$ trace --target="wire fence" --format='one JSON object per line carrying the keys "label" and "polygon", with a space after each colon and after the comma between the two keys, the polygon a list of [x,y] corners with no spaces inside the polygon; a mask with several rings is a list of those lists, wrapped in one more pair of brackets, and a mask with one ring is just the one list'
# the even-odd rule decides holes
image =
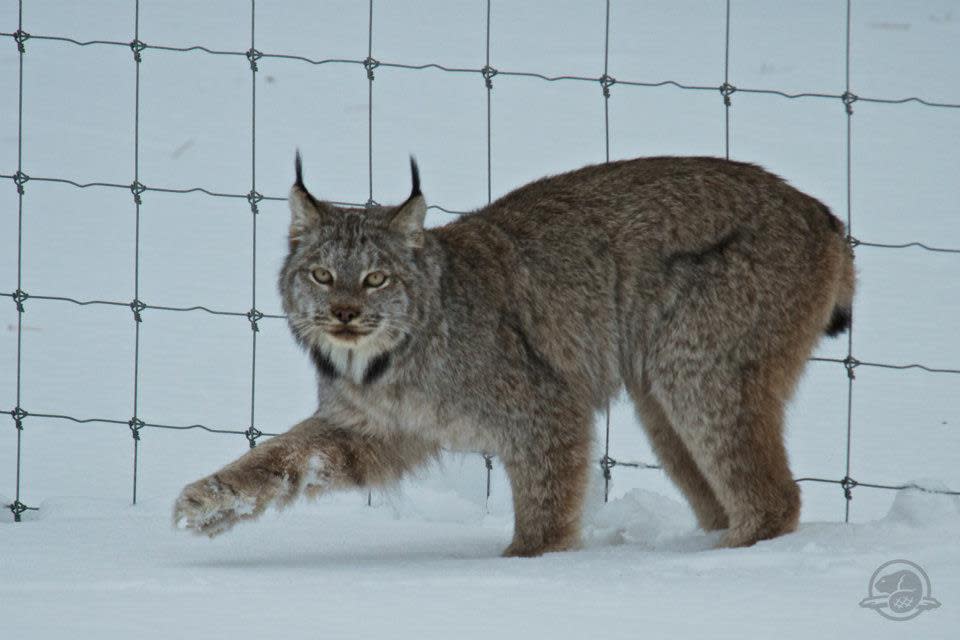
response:
{"label": "wire fence", "polygon": [[[134,0],[135,10],[131,41],[99,40],[80,41],[66,36],[28,33],[23,27],[23,0],[18,0],[17,30],[0,34],[18,50],[17,111],[17,168],[13,174],[0,174],[17,192],[17,267],[16,290],[0,293],[15,304],[17,313],[16,405],[7,411],[16,430],[16,475],[14,501],[6,506],[19,522],[24,511],[35,509],[21,501],[22,450],[30,417],[84,423],[128,425],[132,439],[132,501],[136,505],[140,434],[143,429],[194,430],[245,437],[252,448],[261,437],[277,435],[257,428],[256,400],[257,340],[260,321],[283,320],[285,316],[265,313],[257,309],[256,256],[258,204],[263,201],[286,201],[286,196],[263,194],[257,190],[257,101],[256,80],[261,61],[284,59],[312,65],[355,65],[367,77],[367,132],[368,194],[364,202],[336,202],[344,206],[368,207],[374,205],[373,164],[374,87],[377,72],[393,68],[475,75],[486,88],[486,187],[488,202],[492,200],[492,96],[496,77],[524,77],[549,82],[568,82],[598,85],[602,99],[605,158],[610,161],[609,101],[619,87],[641,89],[670,86],[683,91],[717,93],[723,110],[724,156],[730,158],[730,113],[736,94],[768,94],[788,100],[821,100],[834,102],[841,108],[837,116],[845,119],[845,216],[850,247],[893,250],[915,249],[960,255],[960,247],[936,247],[918,242],[891,244],[864,241],[855,236],[851,203],[851,164],[854,105],[859,102],[896,105],[914,103],[936,109],[955,109],[960,117],[960,105],[916,97],[895,98],[857,95],[851,91],[850,72],[851,0],[846,0],[845,35],[845,89],[843,93],[815,92],[791,93],[777,90],[734,86],[730,81],[730,0],[725,1],[723,82],[713,86],[687,84],[673,80],[647,81],[609,76],[610,27],[610,0],[605,1],[604,58],[602,73],[594,77],[578,75],[546,75],[532,71],[493,68],[490,51],[491,0],[481,0],[486,15],[484,65],[478,68],[451,67],[436,63],[407,64],[374,58],[374,1],[368,0],[367,56],[363,59],[337,58],[315,59],[303,56],[256,49],[256,0],[249,2],[250,47],[244,51],[217,50],[203,45],[177,47],[140,41],[140,1]],[[154,50],[190,55],[233,56],[248,66],[250,75],[250,190],[227,193],[201,187],[177,188],[143,184],[140,179],[140,68],[145,56]],[[29,175],[23,171],[24,58],[33,42],[64,42],[79,47],[112,47],[130,57],[135,81],[131,98],[134,121],[132,183],[102,182],[81,183],[65,177]],[[217,309],[198,304],[186,307],[147,303],[140,299],[140,209],[143,197],[153,192],[178,194],[201,193],[211,197],[245,201],[251,216],[250,308],[246,311]],[[30,182],[60,183],[80,189],[103,188],[130,192],[135,225],[132,300],[85,300],[23,291],[23,232],[24,206]],[[168,424],[147,419],[139,414],[140,372],[140,326],[145,315],[155,313],[203,313],[246,320],[251,330],[249,417],[247,425],[228,427],[199,424]],[[28,410],[21,405],[22,376],[23,316],[31,305],[38,302],[130,308],[133,344],[131,417],[80,417],[49,411]],[[845,496],[844,521],[848,521],[854,487],[893,491],[912,489],[959,496],[960,491],[933,489],[916,485],[862,481],[851,477],[851,452],[854,425],[853,399],[856,368],[871,367],[899,370],[917,369],[932,374],[960,375],[960,369],[931,367],[920,363],[892,363],[863,361],[854,357],[853,326],[847,336],[846,358],[811,358],[846,368],[846,419],[843,428],[845,471],[841,478],[801,477],[795,481],[837,484]],[[605,478],[605,499],[608,495],[614,468],[659,469],[659,464],[616,459],[610,455],[610,412],[608,404],[605,414],[603,455],[598,462]],[[482,455],[486,479],[486,496],[490,497],[493,456]],[[466,212],[431,204],[430,209],[456,215]]]}

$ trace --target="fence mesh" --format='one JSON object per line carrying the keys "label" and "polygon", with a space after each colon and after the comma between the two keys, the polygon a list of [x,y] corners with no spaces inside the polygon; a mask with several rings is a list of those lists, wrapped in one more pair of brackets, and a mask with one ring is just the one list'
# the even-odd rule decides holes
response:
{"label": "fence mesh", "polygon": [[[141,429],[194,430],[245,437],[252,448],[261,437],[277,435],[257,428],[256,402],[257,340],[260,321],[284,320],[282,315],[264,313],[257,308],[256,257],[258,202],[286,200],[285,196],[264,194],[257,191],[257,103],[256,80],[261,60],[290,59],[312,65],[357,65],[367,78],[367,149],[368,193],[365,202],[336,202],[345,206],[375,206],[373,176],[374,87],[377,72],[394,68],[474,75],[486,86],[486,187],[488,203],[492,198],[492,96],[497,76],[527,77],[547,82],[569,82],[599,85],[603,106],[603,131],[606,162],[610,160],[610,132],[609,102],[617,87],[649,88],[671,86],[682,91],[718,93],[723,110],[724,156],[730,158],[730,114],[736,94],[767,94],[787,100],[823,100],[836,102],[845,121],[845,216],[850,247],[891,250],[917,249],[928,252],[960,254],[960,248],[938,247],[919,242],[881,243],[856,238],[851,201],[851,164],[854,105],[859,102],[891,104],[916,103],[928,108],[960,110],[960,105],[915,97],[895,98],[857,95],[851,91],[850,64],[851,0],[845,0],[845,90],[841,94],[821,92],[792,93],[768,88],[738,87],[730,83],[730,0],[725,0],[723,82],[715,86],[687,84],[673,80],[647,81],[609,76],[610,27],[610,0],[598,10],[605,10],[603,73],[595,77],[579,75],[546,75],[532,71],[499,69],[491,65],[490,42],[492,0],[482,0],[485,16],[485,64],[479,68],[450,67],[438,63],[408,64],[374,58],[374,0],[369,0],[366,59],[336,58],[317,59],[279,52],[266,52],[256,49],[256,0],[249,2],[250,47],[244,51],[217,50],[203,45],[177,47],[140,41],[140,1],[136,0],[131,41],[79,40],[67,36],[29,33],[23,27],[23,0],[18,0],[17,30],[0,33],[18,51],[17,110],[17,168],[13,174],[0,174],[17,192],[17,261],[16,290],[0,293],[17,307],[16,405],[7,411],[16,430],[15,500],[6,506],[20,522],[23,511],[35,509],[21,501],[22,450],[30,417],[85,423],[128,425],[132,439],[132,502],[136,503]],[[250,68],[250,180],[247,192],[225,193],[201,187],[177,188],[143,184],[140,179],[140,67],[152,49],[188,55],[231,56]],[[126,184],[104,181],[81,183],[62,176],[27,175],[23,169],[24,57],[28,55],[30,43],[52,41],[83,47],[112,47],[130,58],[135,79],[132,101],[134,120],[132,183]],[[177,194],[200,193],[210,197],[245,201],[251,216],[251,275],[249,310],[225,310],[199,304],[187,307],[148,303],[140,299],[140,209],[143,197],[153,192]],[[73,298],[23,291],[23,217],[29,182],[61,183],[80,189],[112,189],[130,192],[135,225],[132,299],[128,301]],[[247,425],[229,427],[200,424],[169,424],[139,415],[140,369],[140,326],[146,314],[177,313],[200,313],[246,320],[251,331],[249,418]],[[133,343],[131,417],[81,417],[21,406],[22,375],[23,316],[34,303],[63,303],[82,306],[128,307],[131,312]],[[857,368],[868,367],[902,370],[916,369],[933,374],[960,375],[960,368],[937,368],[918,363],[893,363],[858,360],[854,355],[854,327],[847,333],[846,358],[811,358],[846,368],[846,419],[842,427],[846,468],[842,478],[802,477],[795,481],[837,484],[845,496],[844,520],[848,522],[854,487],[896,491],[910,488],[959,496],[960,491],[933,489],[914,485],[857,480],[851,477],[851,453],[854,431],[853,397]],[[605,480],[605,499],[608,495],[614,468],[659,469],[657,464],[616,459],[610,455],[610,409],[606,406],[603,453],[599,461]],[[493,456],[482,454],[488,500]],[[456,215],[466,212],[434,204],[429,209]]]}

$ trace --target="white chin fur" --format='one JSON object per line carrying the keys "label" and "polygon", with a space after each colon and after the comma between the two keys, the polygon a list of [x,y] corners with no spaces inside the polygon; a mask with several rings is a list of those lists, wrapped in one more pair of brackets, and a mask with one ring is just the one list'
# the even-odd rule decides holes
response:
{"label": "white chin fur", "polygon": [[321,349],[340,375],[358,384],[362,383],[370,361],[384,351],[383,345],[376,339],[376,335],[363,337],[355,341],[348,341],[339,339],[334,336],[327,335],[321,345]]}

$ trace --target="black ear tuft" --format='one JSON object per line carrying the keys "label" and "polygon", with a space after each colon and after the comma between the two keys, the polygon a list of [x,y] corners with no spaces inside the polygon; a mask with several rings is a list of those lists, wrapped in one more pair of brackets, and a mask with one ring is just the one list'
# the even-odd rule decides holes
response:
{"label": "black ear tuft", "polygon": [[295,181],[291,188],[288,199],[291,215],[290,236],[291,248],[295,248],[296,244],[305,231],[319,224],[329,223],[332,210],[327,204],[317,200],[307,189],[303,182],[301,155],[297,149],[295,156]]}
{"label": "black ear tuft", "polygon": [[303,183],[302,168],[302,161],[299,149],[297,149],[295,155],[295,184],[294,186],[306,191],[305,187]]}
{"label": "black ear tuft", "polygon": [[422,195],[420,187],[420,180],[418,167],[415,158],[411,155],[410,159],[412,179],[412,189],[410,197],[411,198]]}

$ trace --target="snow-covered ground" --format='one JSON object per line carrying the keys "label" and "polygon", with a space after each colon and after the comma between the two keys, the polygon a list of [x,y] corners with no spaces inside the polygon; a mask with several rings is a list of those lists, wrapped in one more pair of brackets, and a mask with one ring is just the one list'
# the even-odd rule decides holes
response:
{"label": "snow-covered ground", "polygon": [[[270,517],[213,542],[169,533],[166,498],[130,508],[118,500],[63,496],[44,501],[44,518],[3,530],[1,600],[6,638],[26,638],[384,638],[645,637],[786,638],[955,638],[960,597],[960,559],[956,550],[960,521],[956,499],[901,493],[887,518],[865,524],[805,523],[798,533],[744,550],[708,550],[714,539],[696,531],[684,505],[638,488],[589,517],[587,549],[530,560],[497,558],[511,531],[508,517],[480,518],[475,509],[440,492],[419,493],[429,512],[396,504],[365,509],[358,500],[332,499]],[[873,571],[885,560],[909,557],[927,570],[941,607],[901,624],[858,606]]]}
{"label": "snow-covered ground", "polygon": [[[587,549],[533,560],[498,559],[510,536],[510,497],[498,466],[486,501],[484,464],[478,456],[453,456],[386,494],[333,496],[268,516],[211,543],[172,531],[168,508],[180,487],[245,451],[244,436],[144,428],[139,452],[138,505],[130,506],[133,443],[126,424],[80,423],[29,416],[22,432],[21,500],[32,508],[18,525],[0,511],[0,637],[319,637],[501,637],[553,633],[563,637],[753,636],[950,637],[960,625],[960,506],[954,497],[855,488],[848,524],[842,524],[845,499],[837,484],[804,483],[801,531],[745,550],[712,551],[677,493],[659,471],[615,468],[611,504],[603,505],[599,477],[587,519]],[[134,179],[134,62],[129,48],[31,39],[23,59],[23,172],[30,176],[128,184]],[[258,310],[279,313],[274,279],[285,249],[286,204],[264,200],[257,221],[257,272],[251,273],[251,215],[246,200],[147,191],[140,210],[140,299],[150,304],[247,312],[254,278]],[[854,236],[869,242],[960,247],[960,109],[857,101],[852,122],[851,207]],[[243,194],[251,190],[250,69],[245,57],[146,49],[141,66],[139,160],[142,184]],[[416,153],[429,201],[455,211],[486,203],[486,91],[480,74],[380,67],[373,85],[373,198],[398,201],[409,189],[406,155]],[[267,196],[284,196],[290,182],[293,148],[302,148],[310,188],[329,199],[362,202],[368,198],[367,79],[362,65],[267,58],[257,74],[256,189]],[[29,412],[126,421],[133,414],[133,316],[127,308],[28,299],[23,320],[21,406]],[[149,422],[245,430],[250,420],[251,331],[247,318],[147,309],[141,329],[138,417]],[[130,191],[33,181],[24,185],[22,289],[31,294],[128,302],[133,298],[134,208]],[[960,375],[859,367],[854,385],[851,477],[863,482],[960,488]],[[861,361],[960,368],[958,255],[861,246],[853,354]],[[493,197],[538,176],[604,160],[603,100],[599,83],[500,75],[493,78],[491,130]],[[960,6],[948,0],[886,3],[853,0],[850,91],[863,97],[960,102]],[[844,92],[845,4],[831,0],[797,3],[732,0],[729,82],[737,87],[838,95]],[[845,114],[840,100],[736,92],[730,110],[730,156],[763,164],[846,215]],[[719,86],[724,74],[724,2],[611,1],[609,74],[619,80]],[[604,2],[492,3],[490,65],[500,70],[597,77],[603,73]],[[724,112],[719,92],[617,85],[610,88],[610,157],[661,154],[724,154]],[[484,64],[486,11],[484,1],[375,2],[372,52],[379,61],[478,69]],[[367,3],[257,0],[256,47],[265,53],[360,60],[367,56]],[[789,413],[788,444],[795,475],[840,479],[845,473],[847,377],[841,364],[812,363]],[[245,1],[142,0],[139,38],[147,44],[243,51],[250,47],[250,6]],[[313,410],[313,373],[280,319],[258,323],[255,425],[267,432],[281,431]],[[127,42],[133,39],[134,3],[24,2],[23,30],[31,34]],[[897,624],[857,606],[877,565],[900,557],[924,566],[943,607]],[[0,39],[0,175],[17,171],[18,50],[11,35]],[[0,293],[17,287],[17,195],[12,180],[0,178]],[[17,313],[11,298],[0,298],[0,411],[16,406]],[[611,455],[616,459],[655,462],[628,404],[612,406]],[[16,432],[10,419],[0,431],[0,503],[14,499]],[[16,31],[18,2],[2,0],[0,33]],[[846,342],[825,341],[817,354],[842,359]],[[433,210],[430,224],[443,224],[452,216]]]}

